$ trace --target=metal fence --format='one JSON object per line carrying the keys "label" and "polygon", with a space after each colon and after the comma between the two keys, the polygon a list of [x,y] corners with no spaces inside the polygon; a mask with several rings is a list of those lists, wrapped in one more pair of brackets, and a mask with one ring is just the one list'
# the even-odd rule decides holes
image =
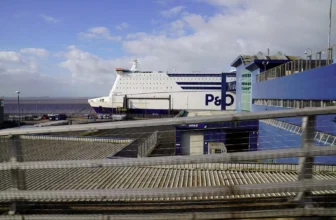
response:
{"label": "metal fence", "polygon": [[290,75],[297,73],[302,72],[316,68],[332,64],[334,61],[335,53],[334,55],[335,51],[336,44],[334,45],[333,45],[329,48],[316,52],[316,55],[314,59],[313,54],[313,53],[309,48],[309,54],[307,51],[307,57],[305,58],[298,59],[278,66],[274,68],[267,70],[257,75],[257,82],[260,82],[277,78]]}
{"label": "metal fence", "polygon": [[[318,128],[317,115],[336,114],[336,106],[322,108],[292,109],[282,111],[228,114],[185,118],[160,119],[63,126],[0,130],[0,214],[0,219],[66,219],[76,218],[99,219],[147,218],[158,219],[223,219],[255,217],[335,216],[336,212],[334,201],[336,194],[336,180],[335,165],[315,165],[315,157],[336,155],[336,148],[329,146],[318,146],[314,140]],[[169,139],[163,139],[164,135],[173,133],[174,126],[205,123],[232,122],[239,123],[244,121],[286,118],[288,117],[302,117],[302,124],[299,133],[295,133],[301,140],[299,146],[290,146],[288,141],[291,136],[286,137],[285,148],[218,154],[148,157],[150,152],[166,145]],[[137,149],[139,158],[105,159],[113,151],[119,152],[125,146],[107,141],[96,143],[90,139],[103,137],[118,138],[124,137],[127,132],[132,140],[139,139],[143,141],[132,141],[135,147],[123,149]],[[69,141],[63,138],[56,140],[23,140],[19,136],[36,134],[69,136],[81,131],[95,131],[88,141]],[[288,164],[268,164],[256,162],[263,159],[300,157],[300,163],[296,165]],[[274,142],[279,134],[273,134]],[[197,141],[190,138],[190,142]]]}
{"label": "metal fence", "polygon": [[157,145],[158,141],[158,133],[159,132],[155,131],[146,139],[139,145],[138,150],[138,157],[147,157],[154,149]]}

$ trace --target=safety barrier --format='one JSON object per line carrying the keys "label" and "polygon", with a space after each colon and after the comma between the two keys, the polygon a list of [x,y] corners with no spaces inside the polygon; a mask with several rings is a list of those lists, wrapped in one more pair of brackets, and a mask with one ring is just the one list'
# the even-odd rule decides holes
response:
{"label": "safety barrier", "polygon": [[159,132],[155,131],[139,145],[138,150],[138,157],[147,157],[154,149],[158,143],[158,133]]}

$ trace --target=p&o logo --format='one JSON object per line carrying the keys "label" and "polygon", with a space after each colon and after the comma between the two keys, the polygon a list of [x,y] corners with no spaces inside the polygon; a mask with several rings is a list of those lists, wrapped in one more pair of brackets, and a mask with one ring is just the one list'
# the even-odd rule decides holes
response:
{"label": "p&o logo", "polygon": [[[220,106],[221,104],[221,98],[219,96],[215,96],[211,94],[206,94],[205,97],[205,105],[208,106],[210,102],[211,103],[213,102],[216,106]],[[226,101],[228,97],[231,100],[228,102],[226,102],[226,106],[230,106],[233,105],[234,101],[234,97],[232,95],[228,94],[226,94]]]}

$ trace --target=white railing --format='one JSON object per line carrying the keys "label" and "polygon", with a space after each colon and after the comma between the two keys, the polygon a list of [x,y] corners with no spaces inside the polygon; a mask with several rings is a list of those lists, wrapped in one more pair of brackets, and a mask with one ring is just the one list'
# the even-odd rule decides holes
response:
{"label": "white railing", "polygon": [[238,113],[218,115],[205,116],[189,117],[185,118],[153,119],[149,120],[129,121],[118,122],[108,123],[97,123],[89,124],[58,126],[52,127],[36,128],[12,129],[0,130],[0,136],[30,134],[53,133],[76,131],[89,131],[126,128],[137,128],[158,126],[171,125],[176,125],[191,124],[204,123],[227,122],[232,121],[255,120],[278,118],[295,117],[311,116],[315,115],[336,114],[336,107],[332,106],[331,107],[317,108],[292,109],[276,111],[259,112],[251,113]]}
{"label": "white railing", "polygon": [[[288,62],[278,66],[271,69],[269,69],[257,75],[256,78],[257,82],[260,82],[273,79],[276,78],[290,75],[301,72],[320,67],[332,64],[334,62],[333,57],[334,57],[333,53],[335,53],[336,44],[334,45],[333,45],[329,48],[316,52],[316,57],[317,58],[313,59],[313,55],[312,53],[307,55],[307,59],[302,58]],[[325,59],[322,58],[323,55],[325,55]]]}
{"label": "white railing", "polygon": [[158,142],[158,133],[159,132],[155,131],[138,146],[138,157],[147,157],[154,149],[157,146]]}
{"label": "white railing", "polygon": [[303,157],[325,156],[332,155],[336,155],[336,148],[330,147],[313,147],[307,150],[300,148],[288,149],[245,152],[222,154],[203,155],[181,156],[150,157],[132,158],[127,158],[115,160],[108,160],[104,159],[100,160],[74,160],[52,161],[40,161],[18,162],[5,162],[0,164],[0,170],[4,170],[19,169],[23,170],[40,169],[49,169],[72,168],[86,168],[109,167],[134,167],[164,165],[194,164],[209,163],[234,163],[243,161],[260,160],[265,159],[280,158]]}

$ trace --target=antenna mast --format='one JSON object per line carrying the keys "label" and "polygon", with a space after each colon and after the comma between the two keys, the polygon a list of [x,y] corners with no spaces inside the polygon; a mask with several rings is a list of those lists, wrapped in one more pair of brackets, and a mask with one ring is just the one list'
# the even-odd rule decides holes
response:
{"label": "antenna mast", "polygon": [[328,43],[328,47],[329,49],[331,45],[330,41],[331,39],[331,26],[332,12],[332,0],[330,0],[330,4],[329,17],[329,28]]}

